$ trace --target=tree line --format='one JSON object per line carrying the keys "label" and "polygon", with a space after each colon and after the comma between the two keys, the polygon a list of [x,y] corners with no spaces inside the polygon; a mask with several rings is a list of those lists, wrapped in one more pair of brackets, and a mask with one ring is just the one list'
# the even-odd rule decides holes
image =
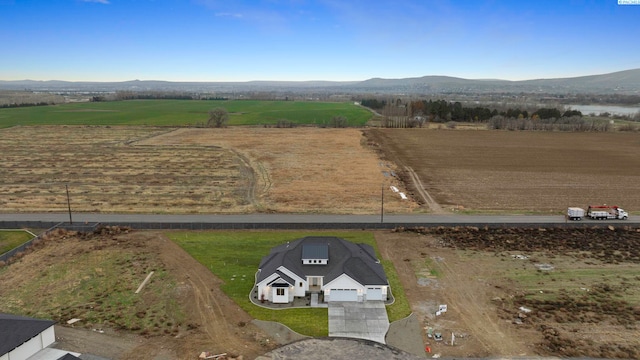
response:
{"label": "tree line", "polygon": [[362,99],[359,104],[379,112],[384,116],[391,117],[407,117],[418,122],[425,121],[443,123],[451,121],[462,122],[486,122],[496,116],[502,116],[507,118],[524,119],[544,119],[576,117],[582,117],[582,113],[577,110],[570,110],[562,111],[556,108],[540,108],[532,112],[525,109],[515,108],[509,108],[505,110],[500,110],[483,106],[468,107],[457,101],[451,102],[444,100],[421,100],[404,102],[401,98],[394,101],[375,99]]}

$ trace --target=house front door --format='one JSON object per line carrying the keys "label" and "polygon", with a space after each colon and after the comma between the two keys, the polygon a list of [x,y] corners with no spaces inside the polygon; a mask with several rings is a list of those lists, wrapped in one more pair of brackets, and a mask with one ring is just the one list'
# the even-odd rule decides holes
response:
{"label": "house front door", "polygon": [[318,292],[321,290],[322,282],[322,278],[320,277],[310,277],[309,280],[310,284],[310,288],[309,290],[313,292]]}

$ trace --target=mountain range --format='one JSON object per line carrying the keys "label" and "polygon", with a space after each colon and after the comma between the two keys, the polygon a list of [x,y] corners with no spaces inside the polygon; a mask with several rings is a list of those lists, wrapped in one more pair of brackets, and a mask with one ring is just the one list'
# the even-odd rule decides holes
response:
{"label": "mountain range", "polygon": [[15,81],[0,81],[0,90],[18,90],[64,92],[103,92],[126,91],[163,91],[209,93],[244,92],[264,91],[285,92],[361,93],[400,94],[432,94],[455,93],[461,94],[502,93],[582,94],[615,94],[636,95],[640,94],[640,68],[604,74],[576,77],[513,81],[494,79],[468,79],[446,76],[427,76],[412,78],[392,79],[374,78],[362,81],[341,82],[337,81],[264,81],[232,82],[175,82],[151,80],[136,80],[120,82],[83,82],[23,80]]}

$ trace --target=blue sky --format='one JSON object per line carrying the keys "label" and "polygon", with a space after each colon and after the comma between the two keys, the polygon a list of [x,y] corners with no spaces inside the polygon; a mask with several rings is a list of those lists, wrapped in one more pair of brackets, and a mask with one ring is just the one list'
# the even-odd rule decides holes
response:
{"label": "blue sky", "polygon": [[374,78],[397,78],[443,75],[474,79],[493,78],[512,80],[579,76],[612,72],[640,67],[640,5],[618,5],[618,0],[482,0],[470,1],[394,0],[254,0],[0,0],[0,80],[124,81],[133,79],[178,81],[323,80],[348,81]]}

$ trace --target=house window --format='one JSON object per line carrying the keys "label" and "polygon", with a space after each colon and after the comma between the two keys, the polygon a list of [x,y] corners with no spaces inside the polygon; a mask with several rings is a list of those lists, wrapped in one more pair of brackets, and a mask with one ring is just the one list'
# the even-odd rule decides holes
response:
{"label": "house window", "polygon": [[301,287],[303,287],[303,282],[300,282],[299,285]]}
{"label": "house window", "polygon": [[277,296],[284,296],[284,288],[279,288],[275,289],[277,290],[276,292]]}

